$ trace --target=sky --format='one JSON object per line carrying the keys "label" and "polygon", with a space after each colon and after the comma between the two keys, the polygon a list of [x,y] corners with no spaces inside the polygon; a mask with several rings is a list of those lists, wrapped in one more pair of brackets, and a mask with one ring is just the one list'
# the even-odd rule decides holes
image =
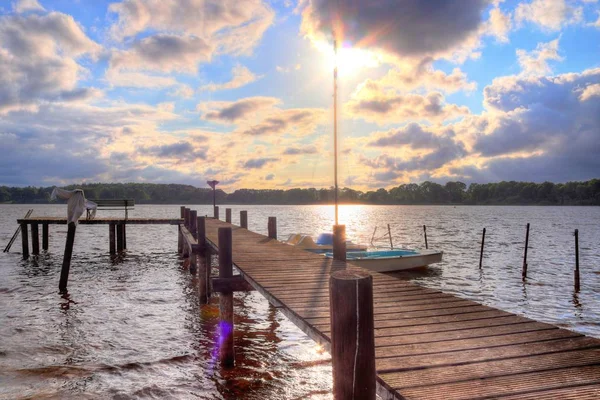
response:
{"label": "sky", "polygon": [[333,186],[333,68],[338,66],[338,105],[339,185],[361,190],[394,187],[404,183],[429,181],[495,182],[503,180],[564,182],[600,178],[600,4],[599,0],[431,0],[265,0],[0,0],[0,186],[46,186],[98,182],[183,183],[205,188],[207,180],[217,179],[226,192],[241,188],[280,189]]}

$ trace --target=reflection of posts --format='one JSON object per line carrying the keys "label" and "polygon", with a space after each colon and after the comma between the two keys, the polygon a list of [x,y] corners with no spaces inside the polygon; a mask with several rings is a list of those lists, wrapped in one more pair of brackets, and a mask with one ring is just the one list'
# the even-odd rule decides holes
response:
{"label": "reflection of posts", "polygon": [[366,272],[342,270],[332,273],[330,280],[330,305],[331,351],[333,370],[333,391],[335,400],[350,399],[375,399],[376,389],[376,380],[374,334],[373,297],[372,276]]}
{"label": "reflection of posts", "polygon": [[[234,329],[233,320],[233,291],[221,291],[219,296],[220,312],[219,334],[220,352],[220,356],[221,364],[228,367],[233,366],[235,357],[234,350],[233,333]],[[219,278],[230,278],[233,276],[232,265],[232,232],[231,228],[219,228],[218,233],[219,259]]]}

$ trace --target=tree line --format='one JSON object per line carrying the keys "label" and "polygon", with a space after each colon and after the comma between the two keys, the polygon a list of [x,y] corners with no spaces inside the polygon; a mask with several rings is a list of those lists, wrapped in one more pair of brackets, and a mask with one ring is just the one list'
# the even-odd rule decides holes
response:
{"label": "tree line", "polygon": [[[600,205],[600,179],[593,179],[588,181],[560,183],[545,182],[541,183],[506,181],[482,184],[474,183],[467,185],[460,181],[448,182],[444,185],[429,181],[405,184],[387,190],[383,188],[365,192],[344,187],[339,190],[339,203],[362,204],[453,205]],[[69,185],[64,188],[71,190],[77,188],[83,189],[87,199],[134,199],[137,204],[211,204],[213,200],[213,193],[211,188],[198,188],[190,185],[138,183],[89,183],[78,185]],[[328,188],[294,188],[285,190],[275,189],[238,189],[231,193],[227,193],[220,189],[216,190],[216,200],[218,204],[331,204],[334,199],[334,188]],[[14,187],[0,186],[0,203],[49,203],[53,187]]]}

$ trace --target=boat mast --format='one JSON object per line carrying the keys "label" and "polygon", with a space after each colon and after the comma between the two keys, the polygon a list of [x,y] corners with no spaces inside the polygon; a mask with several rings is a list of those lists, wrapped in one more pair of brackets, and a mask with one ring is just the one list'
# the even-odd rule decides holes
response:
{"label": "boat mast", "polygon": [[334,194],[335,204],[335,225],[338,225],[338,174],[337,172],[338,162],[337,158],[338,154],[337,145],[337,77],[338,73],[337,62],[337,40],[334,31],[334,70],[333,74],[334,82],[334,95],[333,93],[334,101],[334,166],[334,180],[335,190]]}

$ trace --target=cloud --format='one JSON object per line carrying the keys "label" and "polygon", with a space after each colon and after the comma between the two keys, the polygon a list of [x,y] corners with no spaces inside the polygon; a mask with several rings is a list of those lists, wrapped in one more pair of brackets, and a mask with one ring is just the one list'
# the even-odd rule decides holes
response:
{"label": "cloud", "polygon": [[273,174],[267,174],[269,175],[265,176],[265,180],[270,181],[272,181],[275,177],[275,175]]}
{"label": "cloud", "polygon": [[512,27],[512,23],[511,16],[509,13],[503,13],[497,5],[490,12],[490,16],[487,22],[487,29],[488,33],[495,37],[500,42],[505,43],[509,42],[508,35]]}
{"label": "cloud", "polygon": [[115,87],[144,88],[151,88],[155,89],[168,87],[177,85],[178,84],[176,79],[172,77],[153,74],[149,74],[141,72],[124,71],[116,69],[109,69],[106,73],[105,78],[109,84]]}
{"label": "cloud", "polygon": [[545,75],[551,73],[551,69],[547,61],[562,61],[563,59],[558,53],[559,39],[554,40],[546,43],[538,43],[536,49],[530,52],[521,49],[517,49],[516,52],[519,64],[521,66],[523,75]]}
{"label": "cloud", "polygon": [[584,102],[595,97],[600,97],[600,84],[598,83],[594,83],[596,84],[591,84],[584,88],[579,97],[580,101]]}
{"label": "cloud", "polygon": [[174,159],[183,162],[194,162],[200,160],[206,160],[208,148],[207,146],[202,146],[196,149],[189,141],[180,141],[175,143],[152,146],[139,149],[142,154],[150,155],[154,157],[165,159]]}
{"label": "cloud", "polygon": [[242,131],[243,134],[255,136],[264,135],[277,135],[288,134],[305,135],[312,134],[318,125],[324,123],[325,111],[321,109],[315,109],[307,108],[305,109],[294,109],[278,110],[272,113],[270,117],[266,118],[259,123],[248,128]]}
{"label": "cloud", "polygon": [[468,108],[464,106],[458,106],[454,104],[445,104],[443,95],[438,92],[431,92],[425,95],[411,93],[407,94],[399,94],[394,91],[385,91],[376,81],[366,81],[344,106],[347,113],[354,118],[361,118],[378,124],[397,123],[408,121],[420,121],[424,120],[441,122],[445,120],[469,114]]}
{"label": "cloud", "polygon": [[283,154],[286,155],[298,155],[315,154],[318,152],[317,148],[314,146],[306,146],[302,147],[289,147],[284,150]]}
{"label": "cloud", "polygon": [[529,3],[519,3],[515,10],[515,19],[517,23],[530,22],[538,25],[544,29],[554,31],[560,30],[563,25],[577,23],[581,21],[583,16],[583,11],[581,7],[575,7],[568,5],[566,0],[534,0]]}
{"label": "cloud", "polygon": [[230,81],[220,84],[211,83],[207,85],[201,87],[200,90],[207,91],[215,91],[233,89],[239,88],[255,81],[262,78],[262,75],[258,76],[253,73],[247,68],[241,65],[236,65],[232,70],[232,78]]}
{"label": "cloud", "polygon": [[168,96],[177,97],[181,98],[188,99],[192,98],[194,94],[194,90],[190,87],[186,85],[180,85],[178,88],[168,93]]}
{"label": "cloud", "polygon": [[18,15],[0,16],[0,114],[26,108],[31,109],[37,106],[40,101],[79,101],[98,95],[98,90],[78,87],[78,82],[88,71],[76,62],[79,57],[86,55],[95,56],[101,47],[86,36],[81,27],[69,15],[53,12],[45,15]]}
{"label": "cloud", "polygon": [[447,55],[471,40],[473,35],[477,35],[482,21],[482,13],[488,5],[488,0],[462,0],[459,7],[454,0],[427,1],[415,0],[383,0],[376,3],[350,0],[309,0],[302,13],[302,32],[312,39],[321,41],[335,31],[346,40],[350,41],[356,46],[378,49],[396,56],[420,59],[426,57]]}
{"label": "cloud", "polygon": [[13,11],[17,13],[24,13],[30,11],[45,11],[45,8],[39,4],[38,0],[18,0],[12,3]]}
{"label": "cloud", "polygon": [[238,100],[234,102],[208,102],[199,104],[197,109],[204,112],[203,119],[224,123],[236,123],[255,115],[258,111],[271,108],[280,103],[279,99],[271,97],[264,97],[258,96]]}
{"label": "cloud", "polygon": [[249,159],[242,163],[242,167],[248,169],[260,169],[267,164],[270,163],[280,160],[276,158],[266,157],[265,158],[261,158]]}
{"label": "cloud", "polygon": [[294,70],[299,70],[301,69],[301,65],[299,64],[295,64],[297,65],[287,67],[283,67],[278,65],[276,67],[276,71],[283,74],[288,73]]}

